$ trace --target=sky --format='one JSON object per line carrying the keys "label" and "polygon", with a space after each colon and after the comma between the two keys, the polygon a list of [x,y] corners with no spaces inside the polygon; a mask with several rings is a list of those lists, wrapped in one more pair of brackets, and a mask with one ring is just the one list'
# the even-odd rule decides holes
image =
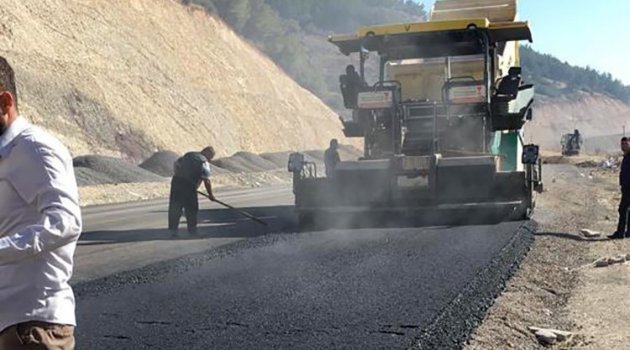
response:
{"label": "sky", "polygon": [[[518,19],[528,21],[532,29],[534,41],[531,47],[540,52],[550,54],[573,65],[582,66],[588,66],[602,72],[608,72],[626,84],[630,86],[630,0],[518,0]],[[420,0],[429,11],[434,1],[430,0]]]}

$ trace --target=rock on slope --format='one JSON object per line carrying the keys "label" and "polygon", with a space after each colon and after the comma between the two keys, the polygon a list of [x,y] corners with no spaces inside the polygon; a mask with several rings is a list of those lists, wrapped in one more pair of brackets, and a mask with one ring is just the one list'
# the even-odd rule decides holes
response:
{"label": "rock on slope", "polygon": [[227,155],[239,150],[257,152],[293,149],[324,148],[331,137],[343,138],[336,115],[318,99],[295,83],[269,59],[239,37],[222,22],[196,7],[188,7],[175,0],[0,0],[0,53],[14,65],[17,75],[21,112],[60,137],[74,154],[99,153],[119,156],[136,161],[146,158],[159,148],[183,152],[210,143],[215,145],[220,155]]}

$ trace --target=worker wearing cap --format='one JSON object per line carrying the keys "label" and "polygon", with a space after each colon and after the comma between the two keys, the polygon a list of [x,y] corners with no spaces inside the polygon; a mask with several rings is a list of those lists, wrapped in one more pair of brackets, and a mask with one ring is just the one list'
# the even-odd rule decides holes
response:
{"label": "worker wearing cap", "polygon": [[630,221],[630,140],[626,137],[621,138],[621,148],[624,155],[620,172],[620,179],[619,179],[621,188],[622,196],[619,207],[619,220],[617,229],[614,234],[609,236],[609,238],[614,239],[630,238],[630,227],[629,229]]}
{"label": "worker wearing cap", "polygon": [[215,157],[215,149],[210,146],[205,148],[200,152],[191,152],[187,153],[176,161],[174,165],[174,175],[171,182],[171,188],[169,205],[168,226],[171,233],[174,237],[178,236],[178,228],[183,209],[187,222],[187,228],[190,235],[197,235],[197,225],[198,203],[197,190],[203,181],[211,201],[215,200],[212,190],[212,186],[210,178],[211,172],[209,162]]}
{"label": "worker wearing cap", "polygon": [[337,165],[340,161],[340,157],[338,151],[338,139],[331,139],[329,148],[325,151],[324,156],[325,167],[326,177],[334,177],[334,171]]}

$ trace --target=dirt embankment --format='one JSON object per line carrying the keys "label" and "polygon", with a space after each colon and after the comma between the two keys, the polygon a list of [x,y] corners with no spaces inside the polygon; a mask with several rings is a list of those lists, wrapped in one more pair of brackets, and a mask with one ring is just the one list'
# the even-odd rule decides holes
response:
{"label": "dirt embankment", "polygon": [[[560,139],[563,134],[573,132],[574,129],[578,129],[586,139],[584,146],[588,152],[608,152],[618,150],[618,140],[617,135],[621,134],[625,123],[627,130],[630,130],[630,105],[613,98],[599,94],[580,93],[572,96],[554,99],[538,95],[534,112],[534,120],[526,126],[525,141],[538,143],[548,150],[560,151]],[[611,138],[612,142],[608,142],[607,138]]]}
{"label": "dirt embankment", "polygon": [[189,7],[176,0],[97,1],[93,0],[0,0],[0,54],[12,62],[17,74],[21,113],[58,136],[70,149],[74,155],[99,154],[121,157],[139,162],[158,150],[188,151],[213,143],[221,157],[240,151],[259,152],[325,148],[331,137],[342,139],[341,126],[335,114],[317,98],[294,82],[268,58],[243,40],[222,22],[196,7]]}

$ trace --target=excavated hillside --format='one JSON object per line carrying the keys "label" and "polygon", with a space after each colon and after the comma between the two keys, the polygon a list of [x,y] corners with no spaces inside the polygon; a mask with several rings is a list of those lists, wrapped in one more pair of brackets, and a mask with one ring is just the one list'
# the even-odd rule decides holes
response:
{"label": "excavated hillside", "polygon": [[341,127],[336,115],[318,99],[295,83],[269,59],[243,40],[222,22],[196,7],[186,6],[175,0],[0,0],[0,55],[5,56],[15,68],[18,81],[21,113],[60,137],[75,155],[93,153],[113,155],[139,161],[160,149],[182,152],[211,143],[215,145],[220,156],[240,150],[254,152],[325,148],[331,137],[342,138]]}
{"label": "excavated hillside", "polygon": [[[608,96],[597,94],[581,93],[577,95],[555,99],[537,95],[533,122],[527,125],[525,138],[527,142],[536,142],[546,149],[555,151],[560,150],[560,139],[563,134],[573,132],[574,129],[578,129],[586,139],[585,147],[587,151],[602,151],[607,152],[616,150],[618,146],[617,136],[622,133],[624,122],[627,129],[630,128],[630,105]],[[601,139],[609,136],[613,141],[608,146],[604,147],[600,143],[589,145],[587,141],[591,138]]]}

